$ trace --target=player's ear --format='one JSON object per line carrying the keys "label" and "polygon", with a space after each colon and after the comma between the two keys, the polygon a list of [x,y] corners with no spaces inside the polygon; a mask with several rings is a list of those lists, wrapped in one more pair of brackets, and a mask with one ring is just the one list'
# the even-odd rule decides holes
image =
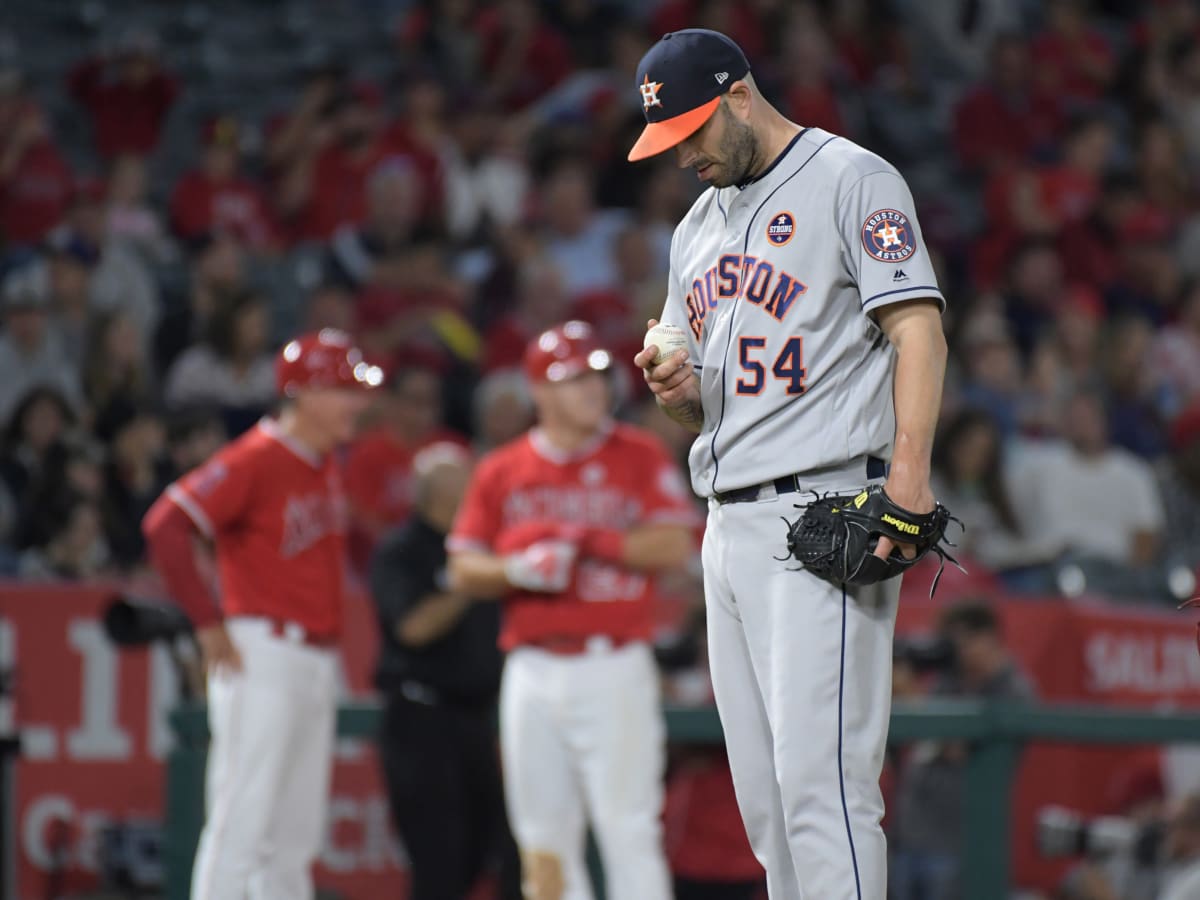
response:
{"label": "player's ear", "polygon": [[748,121],[754,100],[754,92],[750,83],[746,80],[735,81],[723,97],[723,101],[727,106],[731,113],[741,121]]}

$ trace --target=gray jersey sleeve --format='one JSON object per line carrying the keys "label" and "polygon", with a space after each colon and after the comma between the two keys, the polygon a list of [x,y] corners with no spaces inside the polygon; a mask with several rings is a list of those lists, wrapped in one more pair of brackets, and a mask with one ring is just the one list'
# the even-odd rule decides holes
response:
{"label": "gray jersey sleeve", "polygon": [[672,239],[670,255],[670,266],[667,285],[667,296],[659,322],[682,328],[687,334],[689,359],[697,370],[701,368],[699,362],[701,357],[697,344],[697,335],[694,327],[695,323],[689,319],[689,313],[686,303],[686,294],[682,287],[680,271],[676,261],[677,245],[682,228],[677,228]]}
{"label": "gray jersey sleeve", "polygon": [[890,303],[927,297],[936,299],[944,311],[945,301],[939,289],[929,253],[924,243],[915,213],[915,205],[907,185],[895,170],[882,170],[863,176],[850,185],[838,204],[837,221],[842,240],[844,261],[858,288],[863,311],[867,312]]}

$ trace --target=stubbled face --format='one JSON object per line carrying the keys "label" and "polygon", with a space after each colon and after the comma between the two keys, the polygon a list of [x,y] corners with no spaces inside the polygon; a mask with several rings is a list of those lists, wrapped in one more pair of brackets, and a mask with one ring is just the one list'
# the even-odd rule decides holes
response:
{"label": "stubbled face", "polygon": [[718,188],[739,184],[748,180],[761,154],[759,142],[751,126],[737,119],[723,98],[716,111],[700,129],[674,147],[679,167],[694,169],[700,181]]}

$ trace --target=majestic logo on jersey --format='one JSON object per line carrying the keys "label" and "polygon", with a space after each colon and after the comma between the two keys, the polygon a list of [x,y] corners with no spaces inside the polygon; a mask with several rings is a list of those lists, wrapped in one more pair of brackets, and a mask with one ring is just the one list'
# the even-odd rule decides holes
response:
{"label": "majestic logo on jersey", "polygon": [[650,82],[648,72],[644,77],[644,81],[639,87],[643,103],[644,111],[654,106],[662,107],[662,104],[658,96],[658,90],[663,87],[663,83]]}
{"label": "majestic logo on jersey", "polygon": [[915,238],[910,222],[905,214],[893,209],[882,209],[871,214],[862,225],[862,242],[868,253],[878,261],[896,263],[909,259],[916,251]]}
{"label": "majestic logo on jersey", "polygon": [[774,246],[783,246],[791,240],[795,231],[795,221],[791,213],[786,211],[775,214],[767,225],[766,233],[767,238]]}
{"label": "majestic logo on jersey", "polygon": [[691,288],[685,299],[689,326],[695,338],[700,339],[708,312],[717,307],[719,301],[739,298],[758,307],[778,321],[782,321],[797,298],[808,290],[806,285],[784,271],[777,271],[770,261],[749,255],[727,254],[720,257],[718,263],[692,282]]}

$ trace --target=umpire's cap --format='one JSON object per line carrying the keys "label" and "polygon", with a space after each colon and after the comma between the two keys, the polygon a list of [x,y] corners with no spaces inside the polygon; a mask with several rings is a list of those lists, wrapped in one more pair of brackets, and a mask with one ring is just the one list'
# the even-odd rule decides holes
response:
{"label": "umpire's cap", "polygon": [[283,347],[276,362],[276,379],[279,393],[291,398],[303,390],[325,388],[347,388],[370,389],[380,386],[384,379],[383,371],[377,366],[369,364],[348,334],[338,329],[326,328],[317,332],[305,334],[290,341]]}
{"label": "umpire's cap", "polygon": [[573,320],[547,330],[528,343],[524,356],[524,367],[527,378],[534,383],[566,381],[589,371],[603,372],[612,367],[612,354],[600,347],[589,324],[583,321]]}
{"label": "umpire's cap", "polygon": [[636,161],[664,152],[689,137],[707,122],[719,104],[719,98],[737,81],[746,77],[750,70],[746,57],[736,43],[721,33],[705,29],[688,29],[666,34],[645,54],[638,67],[637,84],[647,125],[627,156],[630,161]]}

